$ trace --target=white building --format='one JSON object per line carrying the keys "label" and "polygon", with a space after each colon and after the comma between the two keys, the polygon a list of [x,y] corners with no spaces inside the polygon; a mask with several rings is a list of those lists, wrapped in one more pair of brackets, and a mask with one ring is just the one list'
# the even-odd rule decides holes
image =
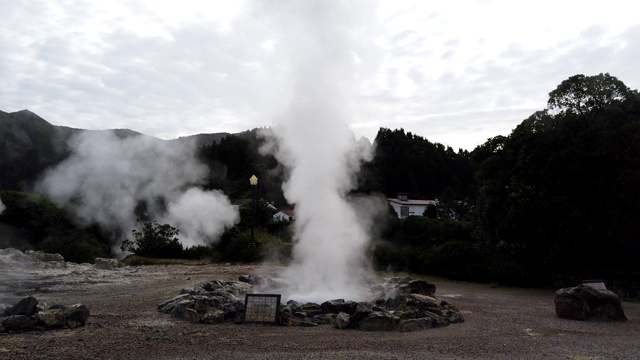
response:
{"label": "white building", "polygon": [[295,212],[292,210],[281,210],[283,211],[279,211],[273,215],[273,219],[276,221],[291,221],[295,220]]}
{"label": "white building", "polygon": [[422,216],[429,205],[436,205],[438,200],[416,200],[408,199],[408,193],[399,193],[397,198],[388,198],[389,203],[397,213],[399,219],[404,219],[410,216]]}

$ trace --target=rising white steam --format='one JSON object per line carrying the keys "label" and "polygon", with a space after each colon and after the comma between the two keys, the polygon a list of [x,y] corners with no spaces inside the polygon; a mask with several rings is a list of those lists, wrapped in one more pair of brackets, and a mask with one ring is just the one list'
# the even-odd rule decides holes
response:
{"label": "rising white steam", "polygon": [[357,142],[347,123],[353,114],[353,100],[356,85],[354,51],[357,47],[358,32],[362,31],[361,16],[370,9],[359,7],[356,2],[294,1],[281,3],[273,26],[279,27],[281,31],[277,48],[285,54],[285,61],[290,61],[292,84],[291,99],[285,111],[274,120],[274,133],[276,138],[268,148],[288,170],[289,177],[283,187],[286,199],[295,206],[295,227],[293,261],[282,275],[290,285],[287,296],[298,301],[323,301],[336,298],[363,299],[364,291],[362,277],[366,271],[365,250],[370,238],[366,227],[368,212],[357,213],[347,197],[348,192],[354,188],[355,178],[362,162],[371,158],[371,147],[367,139]]}
{"label": "rising white steam", "polygon": [[71,140],[70,145],[73,154],[55,168],[47,172],[44,178],[36,186],[36,191],[45,193],[58,203],[72,206],[80,220],[86,223],[96,222],[125,236],[136,226],[136,208],[144,204],[143,210],[150,219],[169,224],[180,229],[180,238],[184,245],[204,244],[216,240],[226,227],[235,224],[239,218],[237,210],[222,193],[215,191],[203,191],[196,187],[207,175],[207,168],[194,157],[194,147],[177,142],[167,142],[147,136],[136,136],[120,139],[111,131],[98,132],[83,132]]}

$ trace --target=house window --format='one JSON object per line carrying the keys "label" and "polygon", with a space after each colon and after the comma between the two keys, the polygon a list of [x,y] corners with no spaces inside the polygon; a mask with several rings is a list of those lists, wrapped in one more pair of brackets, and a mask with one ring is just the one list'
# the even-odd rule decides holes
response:
{"label": "house window", "polygon": [[409,206],[401,206],[400,209],[400,216],[401,218],[405,218],[409,216]]}

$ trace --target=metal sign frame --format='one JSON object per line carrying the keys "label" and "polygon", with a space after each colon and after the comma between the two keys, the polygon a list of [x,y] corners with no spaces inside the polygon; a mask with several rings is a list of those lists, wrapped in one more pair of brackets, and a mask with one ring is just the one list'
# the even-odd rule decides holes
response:
{"label": "metal sign frame", "polygon": [[244,323],[271,324],[279,325],[280,321],[280,311],[279,311],[281,299],[281,294],[246,294],[245,299],[245,310],[243,320]]}

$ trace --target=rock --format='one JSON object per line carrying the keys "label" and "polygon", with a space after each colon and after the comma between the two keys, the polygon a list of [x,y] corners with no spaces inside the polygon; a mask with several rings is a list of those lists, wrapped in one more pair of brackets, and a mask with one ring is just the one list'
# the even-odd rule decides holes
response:
{"label": "rock", "polygon": [[194,310],[190,308],[185,308],[181,315],[182,318],[192,322],[195,323],[199,323],[200,321],[200,315]]}
{"label": "rock", "polygon": [[244,303],[238,300],[233,301],[229,302],[223,304],[224,318],[226,320],[232,320],[243,316],[245,308]]}
{"label": "rock", "polygon": [[203,323],[212,324],[216,324],[221,323],[225,321],[225,314],[224,310],[211,308],[212,309],[208,309],[206,313],[205,313],[201,316],[201,320]]}
{"label": "rock", "polygon": [[359,329],[366,331],[393,331],[397,330],[398,324],[399,319],[395,317],[391,314],[387,312],[373,312],[366,318],[361,320],[358,324]]}
{"label": "rock", "polygon": [[12,307],[4,313],[9,316],[12,315],[23,315],[30,316],[35,315],[37,310],[38,300],[31,296],[28,296],[17,303]]}
{"label": "rock", "polygon": [[170,312],[171,317],[176,318],[184,318],[183,313],[185,309],[189,308],[194,305],[194,300],[190,298],[186,298],[182,300],[180,300],[174,304],[173,303],[172,309]]}
{"label": "rock", "polygon": [[435,294],[436,290],[436,286],[435,285],[423,280],[412,280],[404,284],[400,285],[397,292],[406,295],[415,294],[426,295],[430,296]]}
{"label": "rock", "polygon": [[402,306],[406,304],[408,299],[405,295],[399,295],[395,297],[387,299],[387,300],[384,305],[386,308],[391,309],[398,309]]}
{"label": "rock", "polygon": [[304,304],[299,308],[303,311],[313,311],[322,310],[321,306],[320,305],[316,303],[309,302]]}
{"label": "rock", "polygon": [[221,281],[217,280],[212,280],[202,285],[202,288],[207,291],[213,291],[224,287],[224,285]]}
{"label": "rock", "polygon": [[63,310],[63,312],[66,311],[67,307],[67,306],[60,304],[54,304],[50,306],[49,305],[48,310],[59,309]]}
{"label": "rock", "polygon": [[72,328],[79,326],[84,326],[86,322],[90,315],[90,311],[85,305],[81,304],[75,304],[66,308],[64,312],[66,319],[68,325]]}
{"label": "rock", "polygon": [[180,291],[180,295],[188,294],[189,295],[193,295],[204,294],[199,289],[189,288],[184,288]]}
{"label": "rock", "polygon": [[28,316],[24,315],[12,315],[6,318],[1,322],[5,332],[12,331],[25,331],[32,330],[36,328],[37,324],[36,320],[35,320]]}
{"label": "rock", "polygon": [[122,263],[117,260],[118,259],[106,258],[96,258],[94,267],[97,269],[108,270],[113,270],[114,268],[118,268],[122,266]]}
{"label": "rock", "polygon": [[458,308],[446,302],[447,301],[442,301],[440,305],[442,310],[442,314],[449,323],[460,323],[465,321],[463,315]]}
{"label": "rock", "polygon": [[334,320],[334,326],[337,328],[341,329],[345,329],[349,327],[350,325],[350,317],[349,313],[341,312],[336,315],[336,316]]}
{"label": "rock", "polygon": [[400,320],[398,324],[398,331],[403,332],[409,332],[423,330],[431,328],[433,325],[433,320],[430,318],[419,318],[415,319],[410,319]]}
{"label": "rock", "polygon": [[235,296],[240,296],[244,297],[247,293],[251,293],[254,287],[250,284],[245,283],[237,281],[233,281],[235,282],[230,282],[225,284],[225,290],[231,294]]}
{"label": "rock", "polygon": [[158,304],[158,309],[160,312],[167,313],[171,313],[172,311],[180,301],[184,300],[189,298],[190,294],[181,294],[171,299],[170,299],[159,305]]}
{"label": "rock", "polygon": [[414,308],[406,308],[401,310],[397,310],[393,312],[393,315],[399,318],[400,319],[414,319],[418,318],[418,310]]}
{"label": "rock", "polygon": [[425,295],[417,294],[410,294],[410,295],[407,301],[407,306],[412,306],[417,307],[420,309],[440,309],[440,301],[433,297]]}
{"label": "rock", "polygon": [[265,278],[258,275],[242,275],[237,279],[241,282],[247,283],[251,285],[261,287],[261,286],[265,286],[267,284],[267,280]]}
{"label": "rock", "polygon": [[36,317],[38,321],[42,323],[47,327],[63,327],[66,323],[66,318],[62,309],[50,309],[38,312]]}
{"label": "rock", "polygon": [[353,323],[357,323],[361,321],[363,319],[369,316],[373,310],[373,308],[371,304],[364,302],[358,302],[355,310],[352,316],[351,317],[351,322]]}
{"label": "rock", "polygon": [[32,258],[37,261],[48,262],[64,262],[64,258],[62,255],[55,253],[54,254],[50,253],[46,253],[39,251],[27,250],[24,254]]}
{"label": "rock", "polygon": [[337,299],[333,300],[327,301],[321,304],[322,310],[326,313],[337,313],[344,312],[350,315],[353,314],[357,306],[357,303],[353,301],[346,301],[343,299]]}
{"label": "rock", "polygon": [[324,323],[324,317],[317,316],[313,317],[307,317],[305,313],[301,312],[297,312],[293,314],[288,312],[285,312],[280,315],[280,324],[287,326],[297,326],[306,327],[317,326]]}
{"label": "rock", "polygon": [[301,319],[293,315],[292,313],[288,312],[282,312],[280,316],[280,321],[282,325],[289,326],[299,326],[301,322]]}
{"label": "rock", "polygon": [[447,326],[451,323],[447,320],[447,318],[442,315],[438,314],[428,311],[419,311],[418,314],[418,318],[427,318],[431,319],[433,328],[434,327],[440,327]]}
{"label": "rock", "polygon": [[299,303],[293,300],[289,300],[286,304],[287,305],[281,304],[280,311],[281,313],[286,312],[287,312],[292,314],[298,311],[301,307]]}
{"label": "rock", "polygon": [[584,284],[571,288],[564,288],[557,291],[554,301],[557,317],[575,320],[600,320],[623,321],[627,319],[622,308],[621,302],[618,296],[614,293],[605,289],[598,289]]}
{"label": "rock", "polygon": [[325,314],[323,324],[326,324],[331,325],[335,324],[335,319],[336,321],[337,314]]}

